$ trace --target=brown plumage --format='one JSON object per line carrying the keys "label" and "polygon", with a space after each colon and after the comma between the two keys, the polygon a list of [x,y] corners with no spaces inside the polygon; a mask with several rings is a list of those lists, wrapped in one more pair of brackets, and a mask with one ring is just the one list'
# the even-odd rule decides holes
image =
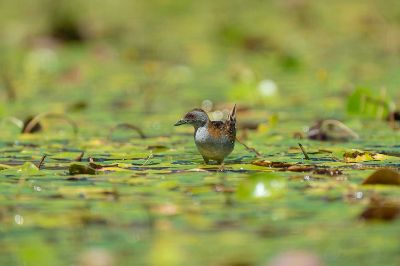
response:
{"label": "brown plumage", "polygon": [[176,123],[175,125],[190,124],[195,127],[194,137],[196,145],[204,160],[207,164],[210,159],[222,163],[226,156],[227,156],[233,151],[236,137],[236,104],[226,121],[211,121],[205,111],[201,109],[194,109],[186,114],[184,118]]}

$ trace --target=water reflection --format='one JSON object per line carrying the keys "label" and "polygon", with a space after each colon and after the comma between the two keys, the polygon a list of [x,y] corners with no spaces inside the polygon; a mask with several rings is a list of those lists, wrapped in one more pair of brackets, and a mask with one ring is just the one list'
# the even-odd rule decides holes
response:
{"label": "water reflection", "polygon": [[18,214],[16,216],[15,214],[14,220],[16,224],[21,225],[24,223],[24,219],[23,216],[22,216]]}
{"label": "water reflection", "polygon": [[267,197],[271,196],[271,192],[266,189],[264,183],[261,182],[256,184],[255,189],[253,195],[255,197]]}

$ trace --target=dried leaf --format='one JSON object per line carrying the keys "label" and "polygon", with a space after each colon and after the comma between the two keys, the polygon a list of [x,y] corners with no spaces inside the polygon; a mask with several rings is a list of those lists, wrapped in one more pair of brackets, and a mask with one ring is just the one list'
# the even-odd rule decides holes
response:
{"label": "dried leaf", "polygon": [[288,166],[287,170],[293,172],[308,172],[312,171],[315,167],[314,166],[306,165],[293,165],[289,167]]}
{"label": "dried leaf", "polygon": [[260,160],[252,162],[252,164],[260,166],[262,166],[274,168],[287,168],[293,165],[292,163],[278,162],[273,162],[266,160]]}
{"label": "dried leaf", "polygon": [[390,221],[395,219],[399,217],[400,215],[400,206],[398,203],[386,201],[384,200],[380,200],[379,202],[375,201],[370,204],[360,215],[361,220],[362,219],[369,220],[379,220]]}
{"label": "dried leaf", "polygon": [[96,169],[92,168],[91,166],[79,164],[71,164],[69,167],[69,174],[72,175],[87,174],[91,175],[95,175],[96,173]]}
{"label": "dried leaf", "polygon": [[339,169],[322,168],[318,169],[316,169],[312,172],[315,174],[321,175],[336,176],[341,175],[344,173]]}
{"label": "dried leaf", "polygon": [[356,133],[340,121],[336,120],[323,120],[318,122],[310,128],[307,134],[308,138],[313,140],[330,141],[348,141],[360,139],[357,133]]}
{"label": "dried leaf", "polygon": [[389,169],[379,169],[368,177],[367,179],[363,181],[362,185],[373,184],[394,185],[400,186],[400,174],[397,172],[393,170]]}
{"label": "dried leaf", "polygon": [[365,152],[357,150],[352,150],[352,151],[344,153],[343,155],[344,159],[345,162],[350,163],[355,163],[367,161],[380,160],[384,160],[388,157],[387,156],[382,154],[369,152]]}

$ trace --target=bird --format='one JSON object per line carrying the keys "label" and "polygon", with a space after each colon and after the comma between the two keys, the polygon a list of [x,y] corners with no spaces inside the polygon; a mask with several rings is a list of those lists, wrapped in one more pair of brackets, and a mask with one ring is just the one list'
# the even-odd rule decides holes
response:
{"label": "bird", "polygon": [[205,164],[209,164],[211,160],[215,161],[222,166],[224,160],[234,149],[236,137],[236,103],[226,121],[212,121],[204,110],[196,108],[188,112],[183,118],[176,122],[174,126],[178,126],[186,124],[192,125],[194,128],[194,141],[200,154],[202,155]]}

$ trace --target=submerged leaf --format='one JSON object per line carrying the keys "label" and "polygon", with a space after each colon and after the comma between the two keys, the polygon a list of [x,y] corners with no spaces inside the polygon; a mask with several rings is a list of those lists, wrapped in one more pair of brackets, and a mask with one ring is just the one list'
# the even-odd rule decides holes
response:
{"label": "submerged leaf", "polygon": [[368,177],[367,179],[363,181],[362,185],[373,184],[394,185],[400,185],[400,174],[397,172],[393,170],[389,169],[379,169]]}

